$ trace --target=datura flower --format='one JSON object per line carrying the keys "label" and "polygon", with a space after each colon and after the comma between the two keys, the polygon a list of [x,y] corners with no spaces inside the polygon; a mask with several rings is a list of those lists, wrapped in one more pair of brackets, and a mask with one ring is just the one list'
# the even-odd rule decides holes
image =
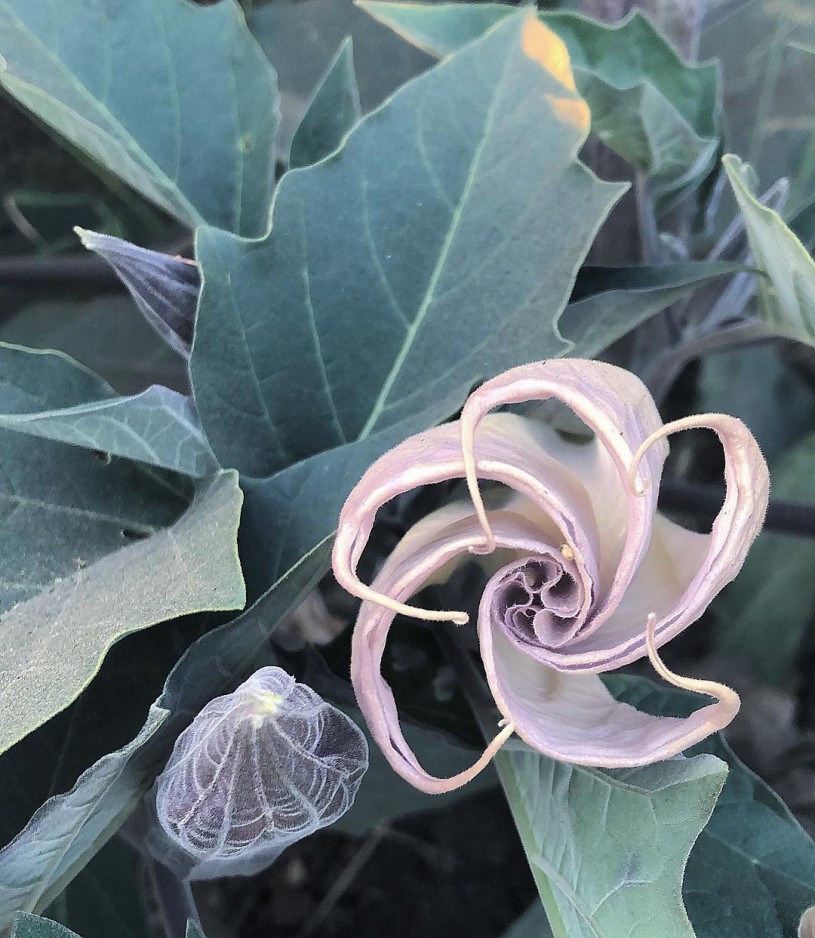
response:
{"label": "datura flower", "polygon": [[[469,397],[458,420],[409,438],[374,462],[351,493],[342,510],[333,555],[334,572],[340,584],[363,601],[353,635],[351,672],[358,701],[372,734],[394,769],[416,787],[432,794],[452,790],[475,776],[513,733],[537,751],[566,762],[599,767],[637,766],[668,758],[728,724],[739,710],[739,698],[728,686],[673,675],[662,662],[656,650],[700,617],[713,597],[737,574],[763,521],[770,489],[766,464],[752,435],[740,420],[721,414],[698,415],[663,425],[649,392],[635,376],[609,364],[573,359],[540,362],[515,368],[485,383]],[[381,662],[389,630],[396,614],[464,624],[468,617],[461,612],[423,610],[405,602],[426,584],[443,580],[467,554],[490,554],[492,575],[480,600],[477,631],[486,679],[502,717],[497,734],[473,767],[451,778],[436,778],[423,769],[402,734],[393,694],[381,675]],[[726,495],[709,535],[690,532],[655,512],[668,434],[691,427],[707,427],[717,434],[724,448]],[[421,485],[465,479],[471,501],[445,506],[414,525],[390,555],[370,587],[361,582],[356,571],[378,509],[395,496]],[[685,719],[649,715],[613,698],[598,675],[647,656],[664,680],[715,699]],[[509,413],[489,413],[502,406],[549,399],[562,401],[593,433],[592,443],[570,444],[546,424]],[[511,494],[498,507],[485,508],[478,481],[502,483]]]}

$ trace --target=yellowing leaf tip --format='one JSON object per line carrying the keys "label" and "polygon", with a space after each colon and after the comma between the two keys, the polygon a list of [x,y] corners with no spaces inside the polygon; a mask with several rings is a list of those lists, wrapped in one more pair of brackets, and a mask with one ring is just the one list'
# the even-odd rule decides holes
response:
{"label": "yellowing leaf tip", "polygon": [[558,81],[568,89],[572,91],[576,90],[570,63],[569,53],[565,44],[554,32],[542,24],[534,15],[530,15],[523,26],[521,40],[523,52],[530,58],[536,61]]}
{"label": "yellowing leaf tip", "polygon": [[573,98],[557,97],[553,95],[546,95],[547,100],[558,118],[564,122],[572,125],[584,133],[588,132],[590,125],[590,109],[584,100],[577,97]]}

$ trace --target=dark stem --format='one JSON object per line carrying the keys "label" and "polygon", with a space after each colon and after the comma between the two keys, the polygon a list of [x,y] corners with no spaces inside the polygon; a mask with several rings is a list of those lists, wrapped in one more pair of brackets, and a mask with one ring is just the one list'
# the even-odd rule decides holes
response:
{"label": "dark stem", "polygon": [[[663,480],[660,487],[659,498],[659,509],[688,513],[701,520],[711,523],[720,510],[724,497],[724,490],[717,486],[668,480]],[[785,534],[809,537],[815,537],[815,505],[775,499],[771,499],[763,529]]]}
{"label": "dark stem", "polygon": [[161,917],[167,938],[185,938],[188,920],[192,920],[200,929],[201,923],[189,880],[182,880],[168,867],[154,859],[150,859],[149,864],[150,873]]}

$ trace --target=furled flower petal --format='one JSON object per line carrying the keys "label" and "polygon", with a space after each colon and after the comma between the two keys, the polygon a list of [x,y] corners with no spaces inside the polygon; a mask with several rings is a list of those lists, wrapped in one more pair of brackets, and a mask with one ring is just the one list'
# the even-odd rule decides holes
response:
{"label": "furled flower petal", "polygon": [[[334,574],[348,590],[364,600],[353,637],[352,678],[361,708],[377,741],[396,770],[416,786],[430,792],[449,790],[473,777],[513,731],[541,752],[570,762],[600,766],[637,766],[671,756],[727,724],[738,710],[738,697],[726,686],[674,676],[661,662],[656,649],[699,617],[715,594],[736,575],[763,519],[769,491],[766,465],[751,434],[737,419],[710,414],[662,426],[647,389],[632,375],[608,364],[565,359],[523,366],[489,381],[470,396],[458,421],[411,438],[382,457],[367,472],[344,505],[334,551]],[[427,583],[440,581],[467,555],[488,553],[491,578],[480,603],[478,633],[487,680],[502,718],[500,731],[471,769],[451,779],[437,779],[425,772],[403,739],[393,695],[381,675],[381,662],[390,625],[398,612],[432,621],[466,622],[463,612],[420,610],[406,602]],[[724,504],[708,536],[690,532],[657,515],[655,508],[668,434],[692,426],[713,428],[724,446],[727,490]],[[427,517],[407,533],[369,588],[360,582],[355,571],[379,506],[415,486],[457,478],[466,480],[473,504],[452,505]],[[652,717],[614,700],[596,675],[647,655],[662,678],[717,700],[685,719]],[[551,399],[562,401],[595,433],[591,444],[570,445],[545,425],[506,413],[488,413],[498,406]],[[478,486],[483,479],[502,483],[515,493],[487,511]]]}

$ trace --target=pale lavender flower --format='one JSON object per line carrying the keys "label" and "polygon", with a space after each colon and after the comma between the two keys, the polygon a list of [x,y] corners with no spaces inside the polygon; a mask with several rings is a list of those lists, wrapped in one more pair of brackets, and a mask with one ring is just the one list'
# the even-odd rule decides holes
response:
{"label": "pale lavender flower", "polygon": [[[338,582],[363,601],[353,636],[352,679],[359,704],[374,737],[395,770],[415,786],[432,794],[458,787],[478,773],[513,732],[541,753],[567,762],[602,767],[635,766],[669,758],[728,724],[739,710],[739,696],[721,684],[676,676],[663,665],[655,650],[699,618],[715,595],[737,574],[765,517],[769,485],[767,466],[753,437],[741,421],[719,413],[692,417],[663,426],[647,388],[632,374],[605,363],[575,359],[546,361],[518,367],[484,384],[468,398],[459,420],[410,438],[374,462],[350,495],[341,514],[332,563]],[[502,719],[499,731],[475,765],[451,779],[437,779],[422,768],[402,734],[393,694],[381,675],[381,661],[390,625],[398,612],[430,621],[467,622],[461,612],[421,610],[405,602],[428,583],[442,581],[467,553],[492,554],[492,575],[479,603],[478,636],[486,677]],[[726,497],[709,535],[690,532],[655,512],[659,483],[667,451],[666,435],[689,427],[707,427],[716,432],[724,448]],[[472,502],[448,505],[415,525],[390,555],[370,588],[355,573],[378,509],[393,497],[417,486],[466,478]],[[685,719],[651,716],[613,698],[598,675],[647,656],[666,681],[716,699]],[[489,414],[499,406],[552,398],[567,404],[595,435],[585,446],[568,443],[547,425],[508,413]],[[502,482],[512,493],[499,507],[485,510],[477,480]]]}

